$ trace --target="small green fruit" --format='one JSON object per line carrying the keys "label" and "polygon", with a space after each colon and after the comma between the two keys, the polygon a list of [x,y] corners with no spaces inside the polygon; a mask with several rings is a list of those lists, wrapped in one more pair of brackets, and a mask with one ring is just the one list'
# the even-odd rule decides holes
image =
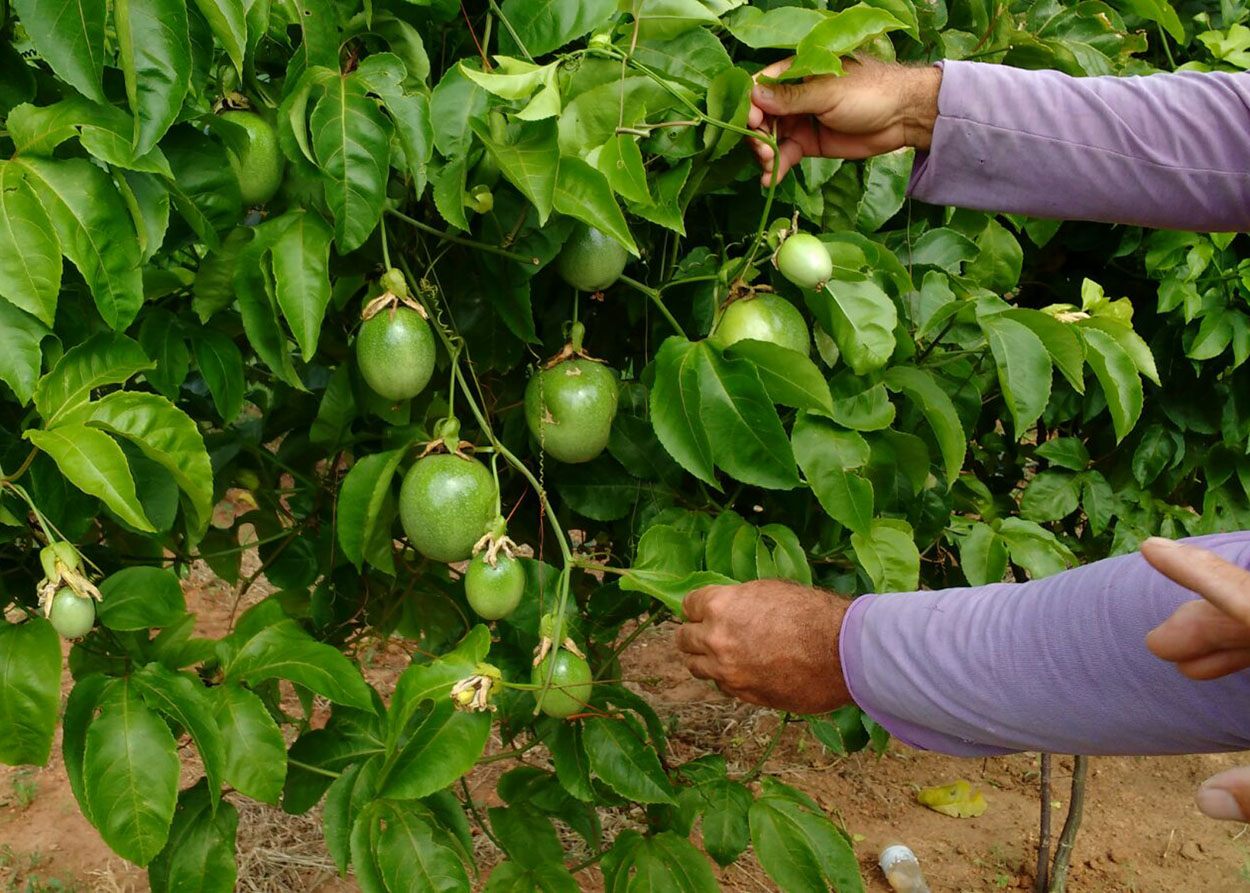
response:
{"label": "small green fruit", "polygon": [[441,562],[454,562],[469,558],[473,548],[496,515],[496,493],[494,479],[489,469],[479,461],[448,454],[434,454],[419,459],[405,475],[400,494],[399,507],[402,526],[414,548],[428,559]]}
{"label": "small green fruit", "polygon": [[85,636],[94,626],[96,615],[95,602],[90,598],[82,598],[69,587],[63,587],[54,594],[49,618],[53,626],[60,635],[67,639],[73,640]]}
{"label": "small green fruit", "polygon": [[710,341],[724,348],[744,339],[765,341],[800,352],[805,356],[809,354],[811,339],[808,327],[800,312],[788,301],[779,296],[765,293],[748,299],[740,299],[730,304],[724,311]]}
{"label": "small green fruit", "polygon": [[357,361],[362,375],[371,389],[392,402],[416,397],[428,384],[435,365],[435,343],[429,324],[419,313],[405,306],[397,306],[380,312],[362,324],[356,342]]}
{"label": "small green fruit", "polygon": [[466,572],[464,583],[467,600],[475,612],[484,620],[497,620],[509,616],[519,604],[525,591],[525,570],[519,561],[502,554],[498,556],[496,565],[490,565],[483,553],[472,559]]}
{"label": "small green fruit", "polygon": [[550,688],[543,694],[536,693],[539,709],[548,716],[562,718],[586,711],[593,687],[593,678],[588,662],[565,649],[554,649],[531,671],[531,684],[542,686],[545,682],[554,658],[555,668]]}
{"label": "small green fruit", "polygon": [[569,284],[582,291],[591,292],[603,291],[615,283],[623,271],[628,259],[628,253],[625,248],[609,236],[597,229],[579,223],[562,249],[556,261],[557,271]]}
{"label": "small green fruit", "polygon": [[238,180],[241,196],[246,207],[261,205],[269,201],[276,193],[281,184],[285,161],[279,148],[275,129],[268,121],[253,112],[237,110],[223,112],[220,118],[244,128],[248,135],[247,148],[239,155],[227,146],[229,160]]}
{"label": "small green fruit", "polygon": [[823,243],[813,235],[805,233],[796,233],[791,235],[782,243],[776,258],[778,268],[784,277],[794,284],[807,289],[821,289],[832,274],[832,260]]}
{"label": "small green fruit", "polygon": [[619,389],[616,372],[601,363],[579,358],[562,362],[533,376],[527,386],[525,394],[525,414],[529,429],[544,451],[560,461],[568,463],[580,463],[590,461],[602,453],[607,444],[618,405]]}

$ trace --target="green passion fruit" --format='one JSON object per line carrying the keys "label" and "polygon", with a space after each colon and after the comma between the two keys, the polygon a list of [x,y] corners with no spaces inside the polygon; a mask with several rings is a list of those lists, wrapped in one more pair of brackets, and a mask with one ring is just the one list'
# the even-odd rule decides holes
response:
{"label": "green passion fruit", "polygon": [[783,242],[778,250],[776,258],[778,268],[784,277],[792,283],[806,289],[817,289],[822,287],[832,274],[832,260],[823,243],[813,235],[805,233],[796,233],[791,235]]}
{"label": "green passion fruit", "polygon": [[609,236],[595,228],[579,223],[562,249],[556,261],[556,269],[564,280],[581,291],[592,292],[603,291],[615,283],[620,276],[628,260],[628,253],[625,248]]}
{"label": "green passion fruit", "polygon": [[285,161],[279,148],[275,129],[268,121],[253,112],[241,110],[232,110],[222,113],[221,118],[246,130],[248,137],[247,148],[238,154],[228,147],[227,154],[239,184],[241,197],[245,206],[250,207],[268,202],[276,193],[282,182]]}
{"label": "green passion fruit", "polygon": [[399,507],[402,526],[413,547],[428,559],[441,562],[454,562],[469,558],[473,548],[497,514],[495,482],[490,470],[479,461],[450,454],[434,454],[418,459],[405,475],[400,494]]}
{"label": "green passion fruit", "polygon": [[525,415],[529,429],[544,451],[561,462],[580,463],[590,461],[599,455],[607,445],[619,398],[619,387],[616,374],[611,368],[591,360],[578,358],[562,362],[551,368],[542,370],[531,378],[525,391]]}
{"label": "green passion fruit", "polygon": [[429,323],[417,312],[404,305],[381,311],[363,323],[357,336],[356,351],[360,371],[369,387],[381,396],[392,401],[411,399],[419,394],[428,384],[435,365],[435,342]]}
{"label": "green passion fruit", "polygon": [[56,591],[53,597],[49,618],[53,626],[60,635],[67,639],[77,639],[86,635],[94,626],[96,615],[95,602],[90,598],[85,598],[80,596],[67,586]]}
{"label": "green passion fruit", "polygon": [[509,616],[518,606],[524,593],[526,580],[524,569],[519,561],[501,554],[497,558],[496,564],[492,566],[483,552],[470,561],[464,580],[466,597],[471,607],[484,620],[497,620]]}
{"label": "green passion fruit", "polygon": [[565,718],[576,713],[585,712],[593,687],[592,674],[587,661],[564,649],[554,649],[531,671],[531,684],[542,686],[546,681],[553,659],[555,666],[550,688],[544,693],[536,692],[539,709],[548,716],[556,718]]}
{"label": "green passion fruit", "polygon": [[779,296],[765,293],[752,298],[740,299],[730,304],[724,311],[710,340],[723,348],[745,339],[765,341],[809,355],[811,340],[810,331],[800,312],[790,302]]}

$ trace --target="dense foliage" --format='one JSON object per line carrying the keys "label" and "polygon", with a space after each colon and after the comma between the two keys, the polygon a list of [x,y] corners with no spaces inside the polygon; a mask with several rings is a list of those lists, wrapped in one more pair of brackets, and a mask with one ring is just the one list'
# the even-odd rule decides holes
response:
{"label": "dense foliage", "polygon": [[[665,722],[620,679],[621,655],[642,628],[678,615],[682,595],[699,584],[782,577],[853,593],[1035,577],[1134,547],[1145,535],[1211,531],[1250,523],[1249,269],[1239,238],[1031,220],[907,203],[908,151],[858,163],[809,159],[776,190],[763,190],[743,132],[752,73],[797,52],[796,73],[837,72],[846,51],[917,62],[958,57],[1095,76],[1189,67],[1250,68],[1250,34],[1242,2],[913,0],[754,2],[730,0],[526,0],[460,4],[444,0],[0,0],[0,607],[0,761],[45,763],[58,721],[63,630],[74,684],[63,712],[63,756],[78,803],[116,853],[149,869],[153,889],[233,890],[237,795],[304,812],[323,802],[328,851],[367,891],[466,890],[484,877],[472,860],[470,812],[508,856],[485,879],[487,890],[578,890],[552,820],[582,836],[612,889],[716,889],[708,857],[725,866],[750,848],[780,889],[861,889],[851,842],[812,800],[766,775],[733,778],[718,755],[677,766],[665,754]],[[179,583],[197,558],[242,591],[241,554],[255,546],[274,594],[240,615],[222,640],[198,638]],[[815,291],[792,285],[769,261],[779,230],[795,226],[823,242],[833,269]],[[500,807],[473,811],[455,783],[481,759],[494,730],[513,767],[500,778]],[[414,658],[385,705],[354,660],[384,636],[404,637]],[[820,743],[839,752],[885,743],[878,726],[850,708],[805,721]],[[633,828],[604,840],[596,810],[634,803]],[[459,572],[475,545],[474,603],[506,618],[488,626],[470,608]],[[212,510],[230,489],[249,491],[255,508],[226,521]],[[180,741],[193,743],[204,777],[180,791]]]}

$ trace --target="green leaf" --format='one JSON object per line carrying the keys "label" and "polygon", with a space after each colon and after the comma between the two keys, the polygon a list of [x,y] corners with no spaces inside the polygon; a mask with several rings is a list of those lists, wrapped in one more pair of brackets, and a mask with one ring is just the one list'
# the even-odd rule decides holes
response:
{"label": "green leaf", "polygon": [[10,162],[0,162],[0,296],[51,327],[54,323],[62,275],[61,249],[50,219],[32,188],[25,181],[20,167]]}
{"label": "green leaf", "polygon": [[981,317],[980,324],[987,337],[997,368],[1004,399],[1012,416],[1014,430],[1017,438],[1022,438],[1042,413],[1050,399],[1052,372],[1050,356],[1040,338],[1029,328],[1018,321],[996,314]]}
{"label": "green leaf", "polygon": [[557,167],[559,163],[556,144],[556,122],[551,120],[524,122],[508,129],[506,139],[502,141],[495,140],[486,124],[477,120],[471,121],[472,129],[498,164],[502,174],[536,207],[539,222],[545,224],[554,206]]}
{"label": "green leaf", "polygon": [[636,830],[628,829],[617,835],[610,850],[603,860],[606,893],[643,893],[647,891],[662,891],[674,893],[716,893],[719,887],[706,858],[686,839],[668,830],[644,839]]}
{"label": "green leaf", "polygon": [[545,864],[532,869],[524,868],[512,861],[504,861],[497,865],[491,872],[484,888],[485,893],[532,893],[537,890],[546,893],[576,893],[580,888],[575,879],[562,864]]}
{"label": "green leaf", "polygon": [[126,523],[143,532],[155,532],[138,501],[131,472],[121,448],[104,432],[76,423],[69,423],[50,430],[28,430],[23,435],[53,459],[64,476],[83,492],[99,498]]}
{"label": "green leaf", "polygon": [[698,787],[696,791],[703,809],[702,833],[704,846],[709,854],[720,866],[725,867],[737,860],[750,844],[750,832],[748,814],[754,799],[750,791],[740,783],[723,780],[716,780]]}
{"label": "green leaf", "polygon": [[284,215],[256,227],[256,237],[240,252],[233,276],[233,284],[247,337],[260,359],[283,381],[297,389],[305,389],[295,371],[287,341],[277,317],[276,292],[270,267],[269,252],[273,244],[293,218]]}
{"label": "green leaf", "polygon": [[674,803],[673,790],[655,752],[646,745],[641,730],[626,718],[593,717],[584,720],[583,734],[592,772],[616,792],[630,800],[643,803]]}
{"label": "green leaf", "polygon": [[217,329],[204,328],[192,332],[190,339],[191,349],[197,366],[212,397],[214,406],[224,425],[234,421],[241,411],[244,403],[244,379],[242,355],[232,338]]}
{"label": "green leaf", "polygon": [[698,346],[675,335],[664,341],[655,357],[655,378],[649,401],[652,424],[658,439],[668,453],[687,471],[706,483],[717,487],[710,442],[701,417],[698,371]]}
{"label": "green leaf", "polygon": [[324,96],[318,102],[309,121],[316,160],[328,179],[325,189],[327,202],[335,221],[334,239],[340,254],[358,249],[372,233],[381,218],[390,163],[390,137],[394,127],[359,82],[349,77],[342,77],[327,86]]}
{"label": "green leaf", "polygon": [[587,33],[604,23],[616,10],[616,0],[506,0],[502,5],[502,14],[511,24],[521,45],[534,57],[544,55]]}
{"label": "green leaf", "polygon": [[828,384],[814,363],[807,357],[797,351],[768,342],[746,339],[735,343],[726,350],[727,356],[745,358],[753,364],[770,397],[774,402],[799,409],[811,410],[833,415],[834,405]]}
{"label": "green leaf", "polygon": [[805,36],[828,19],[829,15],[826,11],[791,6],[777,7],[765,11],[753,6],[743,6],[724,20],[728,30],[740,42],[755,49],[766,48],[794,49]]}
{"label": "green leaf", "polygon": [[909,266],[934,265],[952,273],[959,273],[961,264],[976,257],[980,250],[973,241],[956,230],[945,227],[929,230],[919,237],[911,247],[900,254],[900,261]]}
{"label": "green leaf", "polygon": [[119,680],[101,700],[100,711],[87,730],[83,768],[84,791],[90,814],[103,839],[118,855],[144,867],[165,847],[177,802],[180,762],[174,737],[163,720],[145,706],[129,680]]}
{"label": "green leaf", "polygon": [[627,201],[648,204],[652,202],[641,151],[636,137],[630,134],[622,133],[614,136],[604,144],[599,154],[597,165],[614,191]]}
{"label": "green leaf", "polygon": [[1092,317],[1079,321],[1078,328],[1082,330],[1098,329],[1112,336],[1122,349],[1132,358],[1140,373],[1157,385],[1161,383],[1152,352],[1146,342],[1130,326],[1116,320],[1104,317]]}
{"label": "green leaf", "polygon": [[793,452],[777,413],[752,364],[744,360],[726,358],[706,342],[699,342],[693,351],[699,394],[699,412],[715,463],[736,479],[748,484],[773,489],[791,489],[799,484]]}
{"label": "green leaf", "polygon": [[85,159],[50,160],[24,156],[20,162],[51,220],[63,253],[76,267],[87,283],[103,320],[112,330],[123,331],[133,321],[143,301],[139,245],[134,225],[117,189],[104,171]]}
{"label": "green leaf", "polygon": [[1115,495],[1109,483],[1101,473],[1095,470],[1091,470],[1081,475],[1082,492],[1081,499],[1082,507],[1089,521],[1090,532],[1099,537],[1107,528],[1115,509]]}
{"label": "green leaf", "polygon": [[172,170],[166,157],[160,148],[154,147],[142,154],[134,150],[135,119],[118,107],[94,103],[79,96],[71,96],[49,106],[21,105],[10,114],[8,122],[13,139],[21,153],[51,157],[55,148],[65,141],[77,137],[83,148],[101,161],[132,171],[140,171],[172,178]]}
{"label": "green leaf", "polygon": [[227,683],[210,689],[214,702],[213,714],[222,734],[225,752],[224,777],[226,782],[244,795],[266,803],[277,804],[285,781],[287,764],[285,743],[280,729],[258,696],[239,684]]}
{"label": "green leaf", "polygon": [[[335,370],[326,386],[314,420],[309,429],[309,441],[332,448],[344,443],[350,438],[350,429],[358,414],[350,367],[343,363]],[[385,549],[390,548],[388,538]]]}
{"label": "green leaf", "polygon": [[1137,15],[1147,20],[1156,22],[1164,28],[1172,39],[1184,45],[1185,39],[1183,25],[1176,11],[1168,0],[1121,0],[1121,4]]}
{"label": "green leaf", "polygon": [[584,747],[583,726],[578,723],[559,722],[554,724],[554,732],[545,741],[552,756],[552,760],[560,785],[572,796],[587,803],[594,802],[595,794],[591,781],[589,760]]}
{"label": "green leaf", "polygon": [[817,25],[797,43],[794,63],[781,77],[789,79],[825,74],[843,74],[841,58],[879,35],[906,27],[884,10],[870,7],[860,3],[839,12]]}
{"label": "green leaf", "polygon": [[617,241],[637,258],[639,251],[607,179],[597,170],[579,158],[563,157],[560,161],[556,179],[554,197],[554,209],[600,230]]}
{"label": "green leaf", "polygon": [[863,192],[856,209],[856,228],[861,232],[868,233],[876,231],[902,208],[913,164],[914,152],[909,149],[903,149],[868,159],[865,163]]}
{"label": "green leaf", "polygon": [[895,348],[894,329],[897,324],[897,311],[893,302],[880,287],[871,281],[830,280],[823,292],[805,292],[806,303],[826,331],[834,338],[845,361],[857,375],[863,375],[885,366]]}
{"label": "green leaf", "polygon": [[[379,537],[379,525],[385,524],[387,534],[394,516],[383,514],[382,508],[387,498],[393,491],[395,473],[406,451],[402,448],[382,453],[376,453],[361,458],[349,472],[341,486],[338,503],[338,536],[345,556],[360,570],[367,556],[368,546]],[[389,567],[376,565],[391,574],[394,569],[393,559]],[[391,555],[388,547],[386,554]]]}
{"label": "green leaf", "polygon": [[874,592],[901,592],[917,590],[919,583],[919,555],[910,525],[906,521],[887,519],[874,519],[867,534],[854,533],[850,539],[857,559],[874,584]]}
{"label": "green leaf", "polygon": [[108,102],[101,86],[106,54],[106,38],[107,0],[15,0],[14,4],[23,28],[42,59],[46,61],[56,75],[87,97],[101,103]]}
{"label": "green leaf", "polygon": [[244,60],[247,49],[247,8],[255,3],[245,4],[244,0],[196,0],[196,6],[207,22],[213,34],[225,50],[237,73],[242,77]]}
{"label": "green leaf", "polygon": [[[740,128],[745,128],[750,107],[750,96],[753,85],[752,75],[740,68],[734,67],[725,70],[714,78],[706,93],[707,116]],[[704,133],[704,147],[707,151],[707,161],[712,162],[726,154],[744,137],[740,132],[718,127],[709,123]]]}
{"label": "green leaf", "polygon": [[48,762],[60,703],[61,661],[60,638],[47,620],[36,618],[21,624],[0,623],[0,763],[11,765],[32,764],[42,766]]}
{"label": "green leaf", "polygon": [[235,888],[237,870],[235,850],[239,815],[232,803],[216,804],[204,779],[180,794],[166,846],[149,865],[149,883],[153,893],[231,893]]}
{"label": "green leaf", "polygon": [[1035,455],[1048,461],[1053,465],[1075,471],[1083,471],[1088,465],[1091,458],[1088,450],[1084,443],[1075,437],[1058,437],[1045,442],[1037,447]]}
{"label": "green leaf", "polygon": [[1087,361],[1102,387],[1112,419],[1117,442],[1121,441],[1132,429],[1140,416],[1144,400],[1143,389],[1136,364],[1130,354],[1123,349],[1114,337],[1099,329],[1083,327],[1080,331],[1087,348]]}
{"label": "green leaf", "polygon": [[1006,544],[989,525],[977,521],[972,527],[968,534],[959,541],[960,563],[969,585],[976,586],[1001,582],[1006,571],[1008,557]]}
{"label": "green leaf", "polygon": [[470,889],[469,879],[457,853],[436,838],[433,827],[418,806],[386,802],[381,811],[383,818],[381,829],[376,837],[375,849],[378,867],[389,891],[465,891]]}
{"label": "green leaf", "polygon": [[1024,308],[1015,308],[1004,312],[1001,316],[1024,323],[1039,337],[1045,346],[1054,364],[1078,393],[1084,394],[1084,378],[1085,350],[1073,326],[1064,323],[1046,313]]}
{"label": "green leaf", "polygon": [[193,294],[192,307],[202,323],[207,323],[214,314],[230,306],[235,301],[235,290],[233,281],[239,257],[253,238],[253,228],[239,225],[221,243],[219,249],[211,252],[200,263],[192,288]]}
{"label": "green leaf", "polygon": [[170,312],[161,308],[153,308],[145,315],[140,328],[139,340],[145,354],[151,358],[154,366],[145,373],[145,380],[163,396],[172,401],[177,399],[190,369],[190,353],[187,348],[183,329],[177,318]]}
{"label": "green leaf", "polygon": [[764,793],[750,808],[749,817],[751,839],[760,862],[771,879],[782,889],[796,893],[825,893],[830,886],[841,893],[863,893],[864,889],[854,852],[846,837],[821,813],[804,804],[802,800],[773,793],[778,788],[785,789],[776,782],[765,786]]}
{"label": "green leaf", "polygon": [[704,92],[715,77],[733,64],[723,43],[707,29],[698,28],[687,31],[672,39],[641,38],[634,47],[633,58],[669,79]]}
{"label": "green leaf", "polygon": [[186,611],[185,598],[177,576],[170,570],[152,567],[134,566],[117,571],[101,582],[99,587],[103,600],[98,609],[100,622],[107,628],[117,631],[147,630],[154,627],[165,627],[178,621]]}
{"label": "green leaf", "polygon": [[1020,518],[1005,518],[999,527],[998,534],[1006,542],[1012,561],[1025,569],[1034,580],[1060,572],[1078,562],[1072,552],[1058,540],[1052,532],[1031,521]]}
{"label": "green leaf", "polygon": [[489,810],[490,825],[505,851],[518,865],[531,869],[539,868],[545,863],[561,863],[565,852],[555,829],[550,820],[529,803],[520,803],[506,808],[495,807]]}
{"label": "green leaf", "polygon": [[831,423],[812,414],[803,414],[796,421],[792,436],[795,455],[807,481],[821,505],[829,516],[856,533],[867,535],[871,532],[874,495],[872,485],[858,470],[868,463],[870,454],[868,446],[861,435],[855,432],[841,430]]}
{"label": "green leaf", "polygon": [[271,250],[277,303],[300,347],[305,362],[311,362],[316,351],[325,314],[331,298],[331,287],[328,267],[330,244],[333,233],[323,219],[314,212],[293,214],[294,219],[275,239]]}
{"label": "green leaf", "polygon": [[134,151],[138,156],[147,153],[177,119],[190,85],[191,63],[191,46],[186,3],[182,0],[114,0],[114,19],[118,50],[130,107],[135,117]]}
{"label": "green leaf", "polygon": [[991,219],[975,241],[980,250],[977,257],[964,267],[964,274],[985,288],[1000,294],[1014,289],[1019,280],[1023,259],[1023,252],[1017,239],[996,220]]}
{"label": "green leaf", "polygon": [[220,795],[225,757],[223,737],[213,715],[213,705],[207,690],[197,677],[189,672],[177,673],[158,663],[150,663],[130,677],[147,706],[186,729],[194,741],[203,766],[210,800],[215,805]]}
{"label": "green leaf", "polygon": [[366,761],[354,763],[347,767],[326,792],[322,815],[322,824],[327,848],[341,874],[345,876],[351,859],[350,838],[352,828],[367,803],[376,799],[375,780],[378,759],[372,758]]}
{"label": "green leaf", "polygon": [[935,377],[928,371],[917,367],[897,366],[886,370],[884,381],[890,389],[904,393],[917,404],[931,427],[943,458],[947,489],[953,485],[963,465],[966,448],[966,437],[953,401]]}
{"label": "green leaf", "polygon": [[590,462],[560,467],[554,486],[568,508],[590,519],[603,522],[618,520],[630,514],[641,493],[650,489],[631,476],[609,457],[602,456]]}
{"label": "green leaf", "polygon": [[124,383],[136,374],[151,369],[153,365],[137,342],[121,334],[99,333],[67,351],[51,372],[40,379],[34,394],[35,405],[47,427],[53,427],[65,421],[77,421],[91,411],[85,410],[93,390],[109,385]]}
{"label": "green leaf", "polygon": [[1080,483],[1078,477],[1065,471],[1043,471],[1036,475],[1029,483],[1021,499],[1020,507],[1022,516],[1030,520],[1039,521],[1052,521],[1061,519],[1076,511],[1079,503]]}
{"label": "green leaf", "polygon": [[35,392],[42,365],[41,342],[51,333],[39,320],[0,298],[0,379],[12,389],[19,403],[23,405],[27,404]]}
{"label": "green leaf", "polygon": [[245,682],[252,685],[267,679],[285,679],[303,686],[333,702],[366,711],[374,710],[371,692],[356,666],[334,647],[317,641],[305,632],[293,620],[283,620],[263,629],[245,643],[221,669],[227,682]]}
{"label": "green leaf", "polygon": [[485,117],[488,104],[488,95],[484,89],[464,75],[464,64],[450,67],[432,91],[430,99],[430,115],[433,132],[434,145],[442,156],[449,160],[458,159],[463,160],[472,144],[472,123]]}

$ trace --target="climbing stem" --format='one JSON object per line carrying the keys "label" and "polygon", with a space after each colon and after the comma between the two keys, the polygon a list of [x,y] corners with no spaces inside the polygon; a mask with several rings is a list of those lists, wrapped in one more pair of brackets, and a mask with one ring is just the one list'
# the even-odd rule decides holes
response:
{"label": "climbing stem", "polygon": [[677,334],[686,337],[684,330],[680,324],[674,317],[665,304],[659,291],[625,275],[621,275],[618,280],[645,295],[650,299]]}
{"label": "climbing stem", "polygon": [[423,232],[448,242],[481,250],[522,263],[537,266],[541,263],[539,257],[522,255],[496,246],[445,232],[415,219],[396,210],[388,209],[387,213],[396,218]]}

